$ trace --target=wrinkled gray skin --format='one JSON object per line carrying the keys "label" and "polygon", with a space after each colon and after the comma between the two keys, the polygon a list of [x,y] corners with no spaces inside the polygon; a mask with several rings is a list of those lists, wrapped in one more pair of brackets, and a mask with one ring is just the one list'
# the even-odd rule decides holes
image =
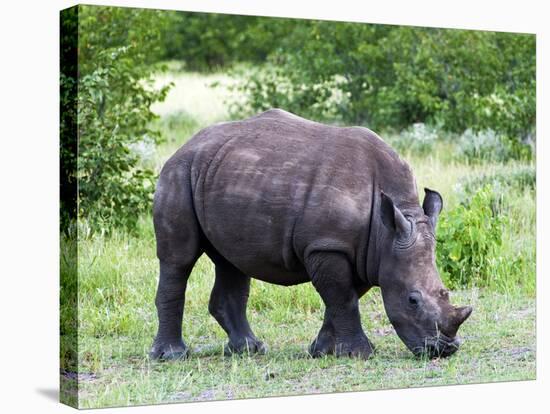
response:
{"label": "wrinkled gray skin", "polygon": [[409,166],[373,132],[363,127],[335,127],[309,121],[276,108],[245,120],[214,125],[199,132],[167,161],[160,175],[154,199],[154,221],[160,265],[160,278],[156,299],[159,321],[159,329],[150,354],[153,359],[183,358],[189,352],[181,337],[182,320],[187,280],[196,260],[205,252],[215,264],[216,277],[208,309],[230,337],[226,352],[264,352],[266,347],[253,334],[245,315],[251,277],[281,286],[312,282],[326,306],[324,324],[309,350],[313,357],[330,354],[367,358],[374,351],[361,326],[358,299],[373,286],[381,287],[386,312],[398,335],[412,352],[433,357],[452,355],[459,347],[458,328],[471,313],[471,307],[457,308],[451,305],[435,265],[435,225],[443,203],[439,193],[427,189],[422,208],[419,203],[414,177]]}

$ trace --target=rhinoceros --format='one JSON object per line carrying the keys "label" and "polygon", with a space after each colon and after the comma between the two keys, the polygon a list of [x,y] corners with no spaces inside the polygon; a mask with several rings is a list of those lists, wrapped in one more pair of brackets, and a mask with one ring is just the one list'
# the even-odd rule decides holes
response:
{"label": "rhinoceros", "polygon": [[444,357],[453,354],[462,342],[456,332],[472,311],[470,306],[454,307],[436,269],[434,232],[443,203],[440,193],[426,188],[421,207],[411,167],[377,135],[365,127],[337,127],[314,122],[279,109],[272,109],[245,120],[221,123],[203,129],[178,150],[163,166],[154,195],[153,216],[160,270],[156,299],[159,327],[149,355],[154,359],[179,359],[188,356],[188,348],[182,339],[182,319],[188,278],[198,258],[205,252],[215,265],[215,281],[209,303],[209,311],[228,335],[227,353],[265,352],[266,347],[253,333],[246,316],[251,277],[274,284],[287,286],[311,282],[325,304],[324,323],[308,351],[313,358],[329,354],[367,358],[373,353],[373,346],[362,329],[358,301],[371,287],[380,287],[386,313],[398,336],[414,354]]}

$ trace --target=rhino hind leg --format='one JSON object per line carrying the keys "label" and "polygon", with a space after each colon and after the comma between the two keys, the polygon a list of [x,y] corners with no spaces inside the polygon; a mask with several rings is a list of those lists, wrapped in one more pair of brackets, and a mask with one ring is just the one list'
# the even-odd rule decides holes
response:
{"label": "rhino hind leg", "polygon": [[373,347],[362,328],[360,320],[357,291],[354,286],[352,268],[347,259],[344,255],[337,253],[318,252],[310,255],[306,261],[306,265],[313,284],[320,295],[326,307],[323,325],[318,335],[309,348],[309,352],[312,357],[319,357],[331,354],[338,356],[348,356],[366,359],[373,353]]}
{"label": "rhino hind leg", "polygon": [[191,272],[194,262],[187,265],[179,265],[160,261],[160,275],[159,284],[155,301],[159,320],[159,328],[149,355],[152,359],[165,360],[174,360],[187,358],[188,354],[188,348],[182,338],[182,321],[184,308],[186,287],[188,278]]}
{"label": "rhino hind leg", "polygon": [[262,342],[257,339],[251,329],[246,316],[246,308],[248,300],[250,288],[250,278],[220,256],[210,254],[215,264],[215,282],[211,294],[209,304],[209,311],[228,335],[229,341],[224,350],[225,355],[245,353],[266,353],[266,347]]}
{"label": "rhino hind leg", "polygon": [[201,231],[193,209],[191,193],[187,185],[186,170],[179,170],[167,168],[165,172],[161,174],[155,193],[154,208],[154,223],[157,246],[157,253],[160,263],[160,274],[155,302],[158,316],[158,331],[149,354],[152,359],[169,360],[186,358],[188,354],[188,348],[182,338],[182,321],[184,310],[186,288],[188,279],[195,263],[203,251],[201,243]]}

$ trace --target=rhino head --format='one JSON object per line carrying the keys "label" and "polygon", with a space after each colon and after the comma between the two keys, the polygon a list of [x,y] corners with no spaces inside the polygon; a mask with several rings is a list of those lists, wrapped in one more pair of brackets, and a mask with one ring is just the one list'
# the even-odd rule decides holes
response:
{"label": "rhino head", "polygon": [[384,230],[378,280],[387,314],[398,335],[408,348],[416,355],[427,355],[431,357],[446,357],[457,351],[462,341],[456,334],[460,326],[472,312],[471,306],[455,307],[450,303],[448,290],[444,287],[436,267],[435,258],[435,232],[437,220],[443,204],[441,195],[435,191],[425,189],[426,194],[422,206],[407,208],[403,211],[397,208],[390,197],[382,193],[381,200],[381,216]]}

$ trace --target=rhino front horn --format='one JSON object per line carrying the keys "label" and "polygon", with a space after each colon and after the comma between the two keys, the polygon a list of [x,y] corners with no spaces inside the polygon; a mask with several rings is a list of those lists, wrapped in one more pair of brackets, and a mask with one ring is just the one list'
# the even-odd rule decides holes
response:
{"label": "rhino front horn", "polygon": [[456,317],[455,322],[456,320],[456,325],[459,326],[471,315],[473,308],[470,306],[462,306],[464,307],[460,307],[456,308]]}

